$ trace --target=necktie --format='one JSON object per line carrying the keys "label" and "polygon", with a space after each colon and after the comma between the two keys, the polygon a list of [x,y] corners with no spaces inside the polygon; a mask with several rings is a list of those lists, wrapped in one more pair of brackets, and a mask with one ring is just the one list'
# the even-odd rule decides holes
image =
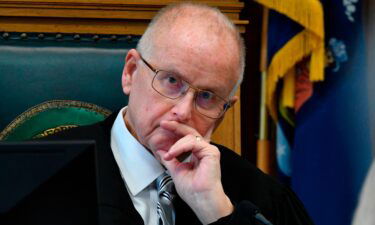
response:
{"label": "necktie", "polygon": [[174,225],[175,223],[175,215],[173,206],[172,202],[174,197],[175,197],[174,190],[174,186],[173,181],[170,175],[166,173],[164,173],[158,177],[156,181],[156,185],[158,193],[157,212],[159,220],[158,225]]}

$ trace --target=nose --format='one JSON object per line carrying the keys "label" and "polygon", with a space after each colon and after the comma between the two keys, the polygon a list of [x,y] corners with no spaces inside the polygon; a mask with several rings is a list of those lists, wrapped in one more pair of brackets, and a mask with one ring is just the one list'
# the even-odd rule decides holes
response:
{"label": "nose", "polygon": [[191,118],[192,112],[194,105],[194,91],[188,91],[187,93],[179,98],[174,106],[173,105],[172,112],[173,114],[179,122],[186,122],[190,120]]}

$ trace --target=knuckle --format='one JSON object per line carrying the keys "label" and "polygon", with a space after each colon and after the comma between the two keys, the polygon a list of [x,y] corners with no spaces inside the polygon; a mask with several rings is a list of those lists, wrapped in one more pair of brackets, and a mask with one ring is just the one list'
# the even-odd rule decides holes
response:
{"label": "knuckle", "polygon": [[196,140],[194,139],[196,139],[196,135],[190,134],[189,133],[186,137],[190,139]]}
{"label": "knuckle", "polygon": [[218,148],[216,146],[212,145],[211,145],[213,150],[212,153],[214,156],[220,158],[221,153],[220,152]]}

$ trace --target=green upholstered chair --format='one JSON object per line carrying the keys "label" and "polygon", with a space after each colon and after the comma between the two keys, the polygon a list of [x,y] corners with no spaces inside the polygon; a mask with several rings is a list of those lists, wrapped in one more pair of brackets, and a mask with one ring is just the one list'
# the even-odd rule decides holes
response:
{"label": "green upholstered chair", "polygon": [[102,120],[113,111],[119,109],[127,104],[128,98],[122,93],[121,82],[121,77],[125,56],[128,50],[136,46],[139,37],[121,36],[114,37],[108,36],[82,36],[53,34],[43,35],[32,33],[27,34],[11,33],[0,37],[0,94],[1,98],[0,105],[0,140],[24,140],[29,139],[71,127],[89,124]]}
{"label": "green upholstered chair", "polygon": [[7,141],[18,141],[38,138],[50,135],[69,128],[90,124],[101,121],[111,114],[111,111],[102,107],[89,103],[79,101],[65,100],[55,100],[51,101],[48,101],[35,106],[29,109],[18,116],[0,133],[0,140]]}

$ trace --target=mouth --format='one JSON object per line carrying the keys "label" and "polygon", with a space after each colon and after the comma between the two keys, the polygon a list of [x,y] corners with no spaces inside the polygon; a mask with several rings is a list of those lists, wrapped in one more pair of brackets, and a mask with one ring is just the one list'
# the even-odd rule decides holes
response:
{"label": "mouth", "polygon": [[176,140],[176,141],[180,139],[181,137],[177,135],[173,132],[163,128],[159,126],[157,129],[161,134],[162,135],[168,138],[168,139],[172,139]]}
{"label": "mouth", "polygon": [[173,146],[181,137],[175,134],[175,133],[158,126],[153,132],[152,136],[154,136],[153,146],[148,146],[155,150],[160,150],[165,151],[167,152],[171,146]]}

